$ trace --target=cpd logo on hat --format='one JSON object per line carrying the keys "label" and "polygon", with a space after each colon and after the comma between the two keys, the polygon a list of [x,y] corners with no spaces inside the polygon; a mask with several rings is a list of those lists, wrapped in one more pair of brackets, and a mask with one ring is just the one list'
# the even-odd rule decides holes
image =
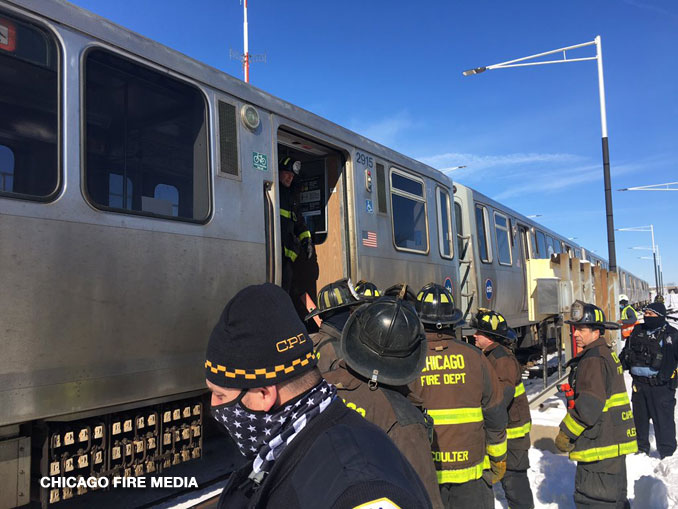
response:
{"label": "cpd logo on hat", "polygon": [[280,341],[276,343],[276,347],[277,351],[281,353],[291,349],[298,345],[302,344],[306,342],[306,338],[304,334],[300,332],[300,334],[291,337]]}

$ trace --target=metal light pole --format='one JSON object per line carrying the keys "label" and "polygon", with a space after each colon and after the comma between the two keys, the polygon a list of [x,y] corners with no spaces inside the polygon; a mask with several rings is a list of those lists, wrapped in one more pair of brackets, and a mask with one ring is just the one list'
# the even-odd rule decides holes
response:
{"label": "metal light pole", "polygon": [[[607,229],[609,270],[616,272],[617,265],[616,260],[613,215],[613,211],[611,191],[611,181],[609,167],[609,152],[605,100],[602,53],[601,37],[597,35],[594,41],[566,47],[500,63],[471,69],[463,72],[464,77],[495,69],[575,62],[593,60],[597,60],[601,119],[603,166],[605,194]],[[596,45],[596,56],[568,59],[565,52],[592,45]],[[562,59],[546,61],[526,62],[526,61],[561,52],[564,55]]]}
{"label": "metal light pole", "polygon": [[669,183],[640,186],[618,189],[618,191],[678,191],[678,188],[669,186],[678,185],[678,182],[669,182]]}
{"label": "metal light pole", "polygon": [[651,232],[652,246],[655,274],[655,283],[658,292],[659,286],[659,274],[657,262],[657,252],[658,246],[655,245],[654,230],[653,225],[646,226],[632,227],[623,228],[619,228],[615,230],[618,231]]}
{"label": "metal light pole", "polygon": [[244,44],[243,65],[244,67],[245,83],[249,83],[249,77],[250,57],[248,49],[248,31],[247,8],[247,4],[248,0],[243,0],[243,6],[244,24],[243,26]]}

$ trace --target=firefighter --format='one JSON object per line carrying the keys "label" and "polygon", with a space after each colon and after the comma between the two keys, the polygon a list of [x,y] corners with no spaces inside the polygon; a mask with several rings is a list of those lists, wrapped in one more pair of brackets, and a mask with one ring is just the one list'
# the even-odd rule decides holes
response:
{"label": "firefighter", "polygon": [[206,383],[211,392],[211,411],[218,424],[225,429],[247,461],[230,476],[218,503],[219,509],[270,508],[298,509],[312,507],[343,509],[376,507],[387,508],[431,508],[430,500],[416,472],[383,431],[346,407],[336,396],[336,389],[325,380],[318,371],[311,341],[288,295],[280,288],[270,283],[244,288],[227,304],[209,338],[205,361]]}
{"label": "firefighter", "polygon": [[567,363],[570,369],[569,384],[574,389],[574,406],[568,409],[554,442],[559,450],[569,453],[570,460],[577,460],[574,500],[577,507],[630,507],[627,497],[627,484],[625,455],[638,451],[635,425],[619,359],[606,341],[604,335],[605,329],[618,329],[618,324],[606,321],[603,311],[596,306],[578,300],[571,306],[571,319],[565,322],[572,325],[577,346],[583,350]]}
{"label": "firefighter", "polygon": [[313,257],[314,252],[311,234],[302,217],[294,200],[292,185],[295,176],[299,175],[301,167],[301,162],[289,156],[282,156],[279,161],[278,172],[280,185],[279,189],[280,197],[281,234],[283,254],[282,277],[282,288],[291,295],[294,272],[294,263],[300,255],[309,260]]}
{"label": "firefighter", "polygon": [[410,303],[403,300],[404,293],[399,298],[385,297],[360,307],[350,317],[341,338],[342,359],[335,370],[324,374],[325,378],[337,388],[337,395],[342,398],[347,406],[384,431],[408,460],[421,479],[435,508],[443,508],[438,486],[435,468],[430,453],[429,428],[426,418],[420,407],[421,403],[410,392],[408,386],[420,373],[425,360],[426,344],[424,331],[414,308]]}
{"label": "firefighter", "polygon": [[367,301],[375,300],[381,296],[380,291],[374,283],[364,280],[360,280],[355,286],[355,290],[358,295],[363,299]]}
{"label": "firefighter", "polygon": [[513,352],[517,339],[515,331],[509,327],[505,319],[500,313],[480,308],[474,320],[474,326],[477,330],[474,336],[476,346],[480,348],[491,362],[504,389],[504,403],[508,412],[507,443],[507,471],[501,482],[509,504],[512,509],[532,509],[535,505],[527,474],[529,463],[528,451],[531,444],[529,432],[531,428],[531,419],[529,406],[522,379],[522,370]]}
{"label": "firefighter", "polygon": [[506,436],[507,414],[501,384],[489,361],[477,347],[454,338],[454,327],[463,325],[461,311],[455,308],[452,294],[441,285],[430,283],[422,288],[416,297],[416,309],[425,328],[428,344],[424,369],[413,385],[434,421],[434,439],[432,445],[432,453],[444,506],[448,508],[494,508],[492,484],[500,481],[505,473],[507,447]]}
{"label": "firefighter", "polygon": [[649,455],[650,445],[648,437],[650,418],[653,423],[658,451],[661,458],[672,456],[676,449],[675,409],[676,369],[678,362],[678,331],[666,323],[666,309],[664,304],[656,302],[648,305],[644,312],[644,322],[634,328],[621,353],[621,361],[625,368],[629,369],[633,380],[632,405],[637,431],[638,450]]}
{"label": "firefighter", "polygon": [[318,367],[322,374],[335,369],[340,357],[340,341],[342,332],[352,310],[356,306],[364,303],[356,293],[350,281],[346,279],[341,279],[322,288],[318,295],[318,307],[305,317],[305,322],[317,316],[323,319],[318,332],[311,335],[318,360]]}
{"label": "firefighter", "polygon": [[637,313],[635,309],[629,304],[629,299],[627,295],[621,294],[619,297],[619,304],[621,319],[621,331],[623,339],[628,338],[631,334],[634,327],[638,324]]}

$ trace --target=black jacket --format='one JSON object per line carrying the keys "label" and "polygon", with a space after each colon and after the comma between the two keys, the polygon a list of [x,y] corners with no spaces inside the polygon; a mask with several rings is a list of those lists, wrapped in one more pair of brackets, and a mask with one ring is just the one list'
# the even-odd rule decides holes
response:
{"label": "black jacket", "polygon": [[[660,351],[662,356],[658,370],[657,379],[660,384],[664,384],[668,382],[672,379],[674,372],[678,367],[678,330],[667,324],[665,324],[662,329],[656,336],[656,342],[663,341]],[[625,370],[634,366],[633,357],[630,351],[634,343],[645,331],[642,324],[638,324],[634,329],[630,337],[628,338],[620,355],[620,360]],[[677,384],[674,377],[674,385]]]}
{"label": "black jacket", "polygon": [[348,409],[339,399],[335,399],[326,410],[310,422],[289,445],[275,463],[271,471],[257,490],[248,477],[251,472],[251,462],[232,475],[220,498],[218,508],[257,508],[314,509],[318,508],[349,509],[371,502],[390,500],[395,505],[404,509],[430,508],[431,504],[424,487],[411,466],[385,434],[352,410]]}

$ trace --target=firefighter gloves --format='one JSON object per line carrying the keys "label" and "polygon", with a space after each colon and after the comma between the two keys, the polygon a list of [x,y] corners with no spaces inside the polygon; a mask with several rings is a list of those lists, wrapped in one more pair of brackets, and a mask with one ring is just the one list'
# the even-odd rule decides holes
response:
{"label": "firefighter gloves", "polygon": [[569,436],[562,431],[559,432],[555,439],[555,444],[558,449],[562,452],[567,453],[571,452],[575,446],[570,440]]}
{"label": "firefighter gloves", "polygon": [[302,253],[304,253],[305,254],[307,259],[309,260],[313,257],[314,251],[313,245],[311,239],[309,238],[305,238],[302,242]]}
{"label": "firefighter gloves", "polygon": [[494,461],[490,460],[490,466],[492,474],[492,478],[491,480],[492,484],[496,484],[497,482],[501,481],[504,476],[506,472],[507,467],[507,463],[505,459],[500,461]]}

